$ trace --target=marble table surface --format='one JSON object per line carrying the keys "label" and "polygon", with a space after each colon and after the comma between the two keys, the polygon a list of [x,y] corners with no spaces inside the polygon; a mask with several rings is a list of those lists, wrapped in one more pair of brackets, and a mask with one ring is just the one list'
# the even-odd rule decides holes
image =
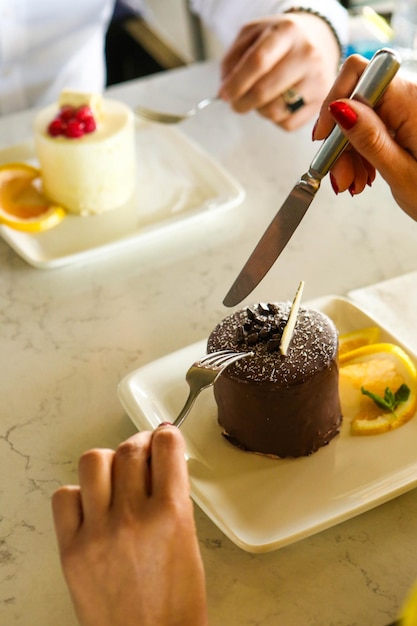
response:
{"label": "marble table surface", "polygon": [[[77,458],[87,447],[113,447],[136,430],[117,398],[117,384],[126,374],[153,360],[206,337],[214,325],[228,312],[221,302],[244,260],[294,183],[305,170],[317,147],[310,142],[310,126],[288,135],[255,114],[239,117],[220,102],[181,126],[181,130],[228,171],[247,191],[243,202],[229,212],[175,231],[101,256],[54,269],[36,269],[27,263],[0,239],[0,396],[2,400],[0,427],[0,623],[9,626],[74,626],[76,621],[60,570],[50,510],[50,494],[61,484],[76,481]],[[198,535],[207,575],[210,618],[212,626],[384,626],[393,620],[412,581],[417,577],[417,491],[413,490],[382,505],[313,536],[263,555],[246,552],[230,541],[199,508],[195,508]],[[304,300],[326,295],[340,295],[417,270],[417,226],[397,208],[386,185],[379,180],[361,196],[340,195],[336,197],[326,179],[315,201],[281,258],[245,302],[291,299],[300,279],[305,281]],[[131,105],[141,104],[181,110],[215,91],[218,83],[218,66],[210,61],[112,88],[113,95]],[[30,138],[33,110],[0,119],[0,148],[5,148]],[[408,293],[404,293],[404,307],[411,307]]]}

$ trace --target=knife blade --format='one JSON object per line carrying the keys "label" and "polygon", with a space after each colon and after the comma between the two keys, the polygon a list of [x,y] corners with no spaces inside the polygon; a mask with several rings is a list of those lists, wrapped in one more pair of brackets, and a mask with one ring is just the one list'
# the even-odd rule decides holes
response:
{"label": "knife blade", "polygon": [[[323,143],[313,159],[307,172],[301,177],[292,190],[263,235],[228,292],[223,301],[224,305],[230,307],[239,304],[259,283],[270,269],[285,247],[304,216],[320,187],[321,181],[331,168],[348,144],[347,140],[337,125]],[[376,105],[400,67],[400,57],[396,52],[388,48],[384,48],[377,51],[362,74],[350,98],[358,100],[372,107]]]}

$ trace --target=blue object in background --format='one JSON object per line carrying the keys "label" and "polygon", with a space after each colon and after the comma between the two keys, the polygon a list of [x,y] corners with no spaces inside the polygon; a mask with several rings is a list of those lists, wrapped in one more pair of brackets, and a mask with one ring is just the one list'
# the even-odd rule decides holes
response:
{"label": "blue object in background", "polygon": [[369,6],[365,6],[359,14],[352,15],[349,22],[350,30],[349,42],[345,51],[346,56],[356,53],[370,59],[378,49],[390,44],[393,36],[393,32],[391,27],[385,19],[377,13]]}
{"label": "blue object in background", "polygon": [[359,54],[368,59],[371,59],[375,52],[384,46],[378,41],[358,41],[351,44],[347,45],[345,49],[345,58],[353,54]]}

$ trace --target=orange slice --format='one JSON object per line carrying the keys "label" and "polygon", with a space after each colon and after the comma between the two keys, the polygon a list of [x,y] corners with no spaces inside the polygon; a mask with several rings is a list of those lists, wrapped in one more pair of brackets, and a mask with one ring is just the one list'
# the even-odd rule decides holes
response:
{"label": "orange slice", "polygon": [[55,226],[65,217],[66,213],[63,208],[51,205],[50,201],[42,194],[39,187],[40,181],[40,171],[36,168],[24,163],[10,163],[0,167],[0,223],[17,230],[32,232],[40,232]]}
{"label": "orange slice", "polygon": [[353,350],[363,346],[372,344],[378,342],[380,331],[378,327],[367,327],[344,334],[339,335],[339,357],[344,355]]}
{"label": "orange slice", "polygon": [[[417,407],[417,370],[412,360],[399,346],[388,343],[378,343],[362,347],[351,351],[340,358],[340,393],[343,413],[346,419],[351,419],[351,433],[355,435],[365,435],[380,434],[397,428],[406,423],[415,414]],[[391,410],[382,408],[376,404],[372,398],[362,393],[362,388],[384,399],[387,388],[394,395],[402,385],[406,385],[410,391],[408,397]]]}

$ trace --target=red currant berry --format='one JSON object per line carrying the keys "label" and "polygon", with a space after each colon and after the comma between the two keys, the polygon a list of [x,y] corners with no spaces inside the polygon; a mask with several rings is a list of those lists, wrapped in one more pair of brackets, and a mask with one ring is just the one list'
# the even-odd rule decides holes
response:
{"label": "red currant berry", "polygon": [[84,127],[84,132],[86,133],[90,133],[96,130],[96,123],[94,117],[92,117],[87,119],[83,121]]}
{"label": "red currant berry", "polygon": [[65,132],[65,136],[69,138],[78,138],[82,137],[84,133],[82,121],[81,123],[80,121],[75,119],[71,119],[68,123]]}
{"label": "red currant berry", "polygon": [[63,134],[64,130],[63,125],[61,119],[57,118],[53,119],[48,126],[48,131],[49,135],[54,136],[58,136]]}
{"label": "red currant berry", "polygon": [[63,121],[67,122],[71,120],[73,118],[74,114],[74,107],[73,107],[69,105],[65,105],[61,107],[60,111],[59,116]]}
{"label": "red currant berry", "polygon": [[93,118],[93,115],[91,110],[89,106],[85,105],[84,105],[80,107],[74,112],[74,117],[79,120],[82,121]]}

